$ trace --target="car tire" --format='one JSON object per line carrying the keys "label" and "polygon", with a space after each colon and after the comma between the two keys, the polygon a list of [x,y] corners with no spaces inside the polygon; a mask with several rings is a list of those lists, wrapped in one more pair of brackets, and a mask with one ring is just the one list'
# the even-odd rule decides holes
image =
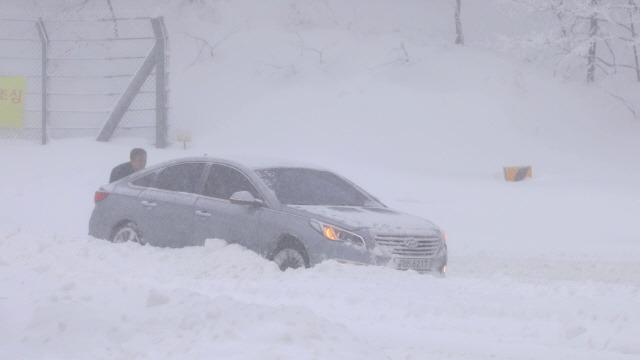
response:
{"label": "car tire", "polygon": [[117,228],[111,240],[115,243],[121,243],[131,241],[143,245],[145,244],[145,242],[141,232],[138,227],[134,222],[126,222]]}
{"label": "car tire", "polygon": [[309,268],[309,263],[307,255],[306,257],[306,252],[302,246],[292,242],[286,242],[278,247],[274,253],[272,260],[279,266],[280,270],[284,271],[290,268],[294,269],[299,268]]}

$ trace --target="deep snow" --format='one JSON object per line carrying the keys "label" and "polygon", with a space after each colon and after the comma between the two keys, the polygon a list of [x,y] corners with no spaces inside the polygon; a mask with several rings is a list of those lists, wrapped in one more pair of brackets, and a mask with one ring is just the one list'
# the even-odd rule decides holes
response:
{"label": "deep snow", "polygon": [[[451,3],[442,1],[235,1],[129,2],[112,0],[116,14],[165,15],[171,41],[171,141],[177,130],[191,130],[193,141],[185,151],[179,143],[161,151],[140,138],[118,138],[108,144],[86,139],[54,139],[47,147],[28,140],[0,139],[0,359],[291,359],[295,358],[336,359],[640,359],[640,231],[636,221],[640,210],[640,125],[620,103],[603,93],[602,88],[553,78],[547,69],[519,62],[512,54],[494,52],[495,32],[511,34],[523,24],[504,16],[504,9],[489,1],[466,2],[463,14],[468,46],[452,46]],[[344,266],[330,261],[310,269],[279,272],[275,265],[240,247],[211,239],[204,248],[164,249],[111,243],[86,236],[94,191],[107,180],[111,167],[125,160],[131,147],[147,147],[150,164],[182,156],[200,155],[265,157],[308,162],[339,171],[392,207],[430,219],[448,232],[450,259],[446,279],[381,268]],[[71,0],[36,6],[36,1],[2,2],[15,16],[109,16],[104,2],[90,2],[80,9],[61,11]],[[502,180],[502,165],[533,165],[533,178],[515,184]],[[195,37],[208,40],[216,49],[197,56],[201,43]],[[636,84],[619,83],[632,94],[640,94]]]}

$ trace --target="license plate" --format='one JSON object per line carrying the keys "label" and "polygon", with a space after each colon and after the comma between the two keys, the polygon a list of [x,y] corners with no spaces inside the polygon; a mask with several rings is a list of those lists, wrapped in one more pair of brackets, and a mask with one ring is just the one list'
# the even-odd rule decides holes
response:
{"label": "license plate", "polygon": [[394,258],[394,263],[397,269],[404,270],[412,269],[419,270],[426,270],[430,268],[430,259],[412,258]]}

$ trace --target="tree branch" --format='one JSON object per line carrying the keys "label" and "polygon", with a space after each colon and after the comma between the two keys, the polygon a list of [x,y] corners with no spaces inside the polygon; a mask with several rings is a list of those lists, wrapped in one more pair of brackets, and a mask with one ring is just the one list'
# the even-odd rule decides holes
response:
{"label": "tree branch", "polygon": [[607,94],[620,101],[633,115],[635,119],[639,119],[640,118],[634,107],[625,99],[620,96],[613,93],[605,89],[604,90]]}
{"label": "tree branch", "polygon": [[201,58],[202,54],[207,50],[210,58],[214,58],[214,53],[217,46],[228,39],[231,35],[236,32],[230,32],[221,39],[212,45],[206,40],[202,38],[186,33],[185,34],[195,40],[201,43],[201,45],[196,56],[195,56],[193,60],[182,72],[185,72],[195,65],[197,61]]}

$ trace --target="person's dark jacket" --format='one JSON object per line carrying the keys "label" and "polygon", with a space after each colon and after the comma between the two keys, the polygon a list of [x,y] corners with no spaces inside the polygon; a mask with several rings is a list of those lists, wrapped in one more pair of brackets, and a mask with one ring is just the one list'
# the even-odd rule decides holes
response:
{"label": "person's dark jacket", "polygon": [[115,182],[116,181],[129,175],[134,173],[135,171],[133,167],[130,162],[125,162],[113,168],[111,172],[109,183]]}

